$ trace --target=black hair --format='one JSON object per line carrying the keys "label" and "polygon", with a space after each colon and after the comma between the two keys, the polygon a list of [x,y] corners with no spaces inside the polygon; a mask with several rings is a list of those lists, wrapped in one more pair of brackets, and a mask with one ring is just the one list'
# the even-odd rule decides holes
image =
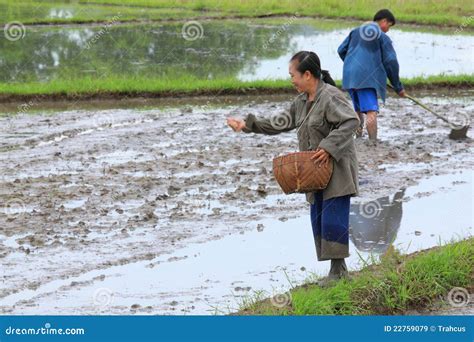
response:
{"label": "black hair", "polygon": [[321,70],[321,65],[320,60],[316,53],[308,51],[298,51],[290,60],[290,62],[296,60],[299,62],[298,66],[296,67],[297,71],[303,74],[308,71],[316,78],[321,79],[325,82],[334,86],[336,85],[334,81],[327,70]]}
{"label": "black hair", "polygon": [[387,9],[380,9],[374,16],[373,21],[377,21],[385,19],[390,22],[393,24],[391,25],[395,25],[396,21],[395,17],[391,11]]}

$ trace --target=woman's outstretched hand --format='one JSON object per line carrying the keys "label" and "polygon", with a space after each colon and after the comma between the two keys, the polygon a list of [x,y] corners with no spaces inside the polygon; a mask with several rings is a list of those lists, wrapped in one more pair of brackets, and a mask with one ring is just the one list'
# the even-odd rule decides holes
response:
{"label": "woman's outstretched hand", "polygon": [[239,132],[242,131],[243,128],[245,128],[245,121],[241,119],[238,119],[230,117],[228,118],[227,119],[227,123],[235,132]]}
{"label": "woman's outstretched hand", "polygon": [[319,165],[319,167],[326,166],[328,166],[331,158],[331,155],[326,151],[324,149],[318,148],[315,152],[315,153],[310,159],[314,161],[314,163]]}

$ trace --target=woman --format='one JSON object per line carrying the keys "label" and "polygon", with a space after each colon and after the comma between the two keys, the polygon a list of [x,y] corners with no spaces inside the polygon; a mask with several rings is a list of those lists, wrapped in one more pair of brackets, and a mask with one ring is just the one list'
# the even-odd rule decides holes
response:
{"label": "woman", "polygon": [[293,84],[300,94],[293,102],[287,117],[257,118],[250,113],[245,120],[228,117],[227,122],[236,132],[256,133],[272,135],[296,129],[300,151],[316,151],[311,158],[317,165],[333,162],[333,173],[327,188],[321,191],[305,194],[310,205],[311,220],[318,261],[331,260],[331,268],[328,276],[322,281],[324,285],[347,275],[347,268],[344,260],[349,254],[349,236],[348,232],[350,205],[350,197],[358,193],[358,167],[353,135],[359,124],[359,118],[342,92],[338,89],[327,71],[321,69],[319,57],[313,52],[300,51],[290,59],[289,71]]}

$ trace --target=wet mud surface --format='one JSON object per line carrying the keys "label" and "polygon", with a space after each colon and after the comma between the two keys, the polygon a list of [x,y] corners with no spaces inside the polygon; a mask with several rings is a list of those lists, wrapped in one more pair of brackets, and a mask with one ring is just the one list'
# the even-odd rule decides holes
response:
{"label": "wet mud surface", "polygon": [[[287,109],[289,102],[257,102],[216,108],[211,105],[140,109],[69,110],[51,114],[22,114],[0,118],[0,163],[1,167],[0,190],[2,201],[0,212],[0,299],[20,293],[34,294],[38,288],[59,282],[71,290],[87,285],[66,280],[93,271],[98,274],[89,282],[102,282],[111,267],[160,260],[150,265],[169,264],[194,255],[169,258],[165,257],[188,246],[214,241],[260,228],[252,222],[276,218],[282,223],[308,214],[308,206],[303,195],[284,196],[272,176],[271,163],[273,157],[296,150],[297,142],[295,132],[271,136],[233,133],[225,124],[225,117],[247,114],[268,115]],[[353,202],[370,201],[416,184],[420,179],[473,168],[473,142],[470,138],[460,141],[448,140],[449,127],[404,99],[389,99],[379,116],[380,143],[372,147],[365,137],[356,141],[360,170],[361,193]],[[473,97],[454,98],[447,100],[427,97],[422,100],[439,112],[461,122],[472,119]],[[0,313],[21,313],[36,305],[34,299],[27,301],[17,298],[14,305],[0,304]],[[125,307],[133,313],[153,313],[155,308],[131,303]],[[104,311],[109,314],[123,313],[123,307]],[[428,197],[431,193],[416,193],[411,198]],[[104,312],[89,308],[84,312]],[[235,278],[235,291],[240,291],[238,283]],[[240,261],[236,253],[235,264]]]}

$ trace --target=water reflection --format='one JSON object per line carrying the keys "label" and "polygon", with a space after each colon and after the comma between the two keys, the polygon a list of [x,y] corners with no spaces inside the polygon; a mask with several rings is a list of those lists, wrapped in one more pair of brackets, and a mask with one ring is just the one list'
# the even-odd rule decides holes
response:
{"label": "water reflection", "polygon": [[[142,314],[215,314],[214,306],[222,309],[238,307],[238,303],[259,291],[265,291],[269,296],[286,291],[290,286],[299,285],[311,274],[326,275],[329,269],[329,262],[316,262],[310,223],[306,209],[297,218],[283,221],[271,218],[250,222],[254,229],[243,234],[233,234],[222,239],[191,244],[170,254],[161,255],[154,259],[85,272],[76,277],[52,281],[32,290],[27,289],[3,298],[0,310],[8,309],[10,314],[90,314],[130,314],[131,304],[139,303],[143,307],[152,306],[153,310]],[[421,181],[418,185],[410,187],[395,194],[394,198],[385,197],[378,199],[379,207],[373,202],[363,203],[366,215],[374,215],[366,206],[377,208],[378,217],[391,218],[386,225],[374,224],[369,219],[365,225],[352,226],[353,235],[363,234],[370,240],[389,241],[397,236],[395,246],[404,253],[411,253],[449,242],[453,238],[458,239],[472,236],[472,204],[473,192],[473,172],[469,170],[453,174],[432,177]],[[110,289],[114,294],[114,304],[105,308],[91,304],[91,295],[98,287]],[[351,270],[359,269],[363,265],[351,244],[347,264]],[[360,217],[361,206],[355,204],[352,208],[351,224]],[[404,211],[402,216],[402,196],[412,199],[404,203]],[[288,195],[302,202],[301,194]],[[416,197],[417,193],[430,193],[429,197]],[[411,235],[415,226],[423,234]],[[260,231],[254,228],[263,223],[265,229]],[[362,260],[368,259],[369,255],[361,251]],[[70,287],[71,281],[84,285]],[[54,260],[63,254],[48,256]],[[351,241],[357,245],[357,240],[351,237]],[[3,244],[11,243],[6,239]]]}
{"label": "water reflection", "polygon": [[[95,77],[146,77],[171,79],[183,76],[199,79],[234,78],[245,80],[288,77],[287,64],[290,57],[297,49],[316,50],[323,61],[323,67],[330,70],[335,78],[341,78],[342,63],[336,53],[337,47],[349,31],[346,23],[328,25],[323,21],[314,21],[314,25],[303,21],[295,20],[283,30],[281,28],[285,21],[278,25],[274,20],[265,25],[248,22],[220,21],[203,21],[203,37],[193,41],[182,39],[182,23],[136,25],[63,27],[29,27],[27,36],[18,41],[0,40],[0,82],[20,82],[37,81],[46,82],[56,79],[74,79],[88,76]],[[428,33],[391,30],[390,34],[399,55],[402,76],[410,77],[415,75],[473,73],[474,69],[471,59],[474,37],[467,35],[448,36]],[[49,13],[57,17],[62,17],[70,15],[66,10]]]}
{"label": "water reflection", "polygon": [[385,252],[391,243],[396,239],[403,214],[402,201],[406,189],[403,189],[394,195],[391,201],[389,196],[382,197],[374,201],[358,204],[351,205],[350,222],[350,238],[352,242],[359,251],[376,253],[380,254]]}
{"label": "water reflection", "polygon": [[59,8],[52,8],[49,13],[49,18],[54,18],[69,19],[73,17],[73,11],[71,10]]}
{"label": "water reflection", "polygon": [[139,25],[111,27],[106,30],[102,27],[33,29],[25,38],[12,44],[5,40],[0,40],[0,49],[3,53],[0,63],[2,67],[0,73],[0,81],[14,81],[20,82],[31,81],[49,81],[53,79],[69,79],[87,75],[117,77],[126,76],[132,78],[136,76],[174,78],[185,75],[200,79],[227,78],[235,77],[256,56],[271,58],[278,56],[288,45],[290,29],[274,38],[274,48],[263,50],[259,49],[271,35],[274,29],[266,27],[253,28],[235,23],[214,23],[206,25],[204,38],[193,41],[182,39],[182,23],[163,25]]}

